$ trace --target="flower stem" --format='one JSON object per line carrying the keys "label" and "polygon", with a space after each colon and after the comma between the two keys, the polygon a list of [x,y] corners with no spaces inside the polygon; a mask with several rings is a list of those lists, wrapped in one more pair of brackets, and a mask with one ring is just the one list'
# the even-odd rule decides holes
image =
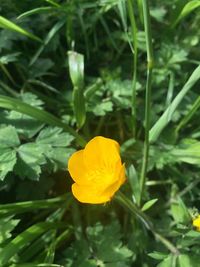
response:
{"label": "flower stem", "polygon": [[118,192],[115,196],[115,201],[116,199],[119,203],[121,205],[127,209],[135,216],[136,216],[143,222],[147,229],[151,231],[156,239],[160,241],[169,251],[175,255],[179,255],[179,252],[177,248],[167,239],[155,230],[153,223],[150,220],[144,212],[143,212],[121,192]]}
{"label": "flower stem", "polygon": [[137,29],[134,14],[132,2],[132,0],[128,0],[127,3],[128,7],[128,11],[131,24],[131,28],[132,36],[133,40],[132,40],[134,52],[133,57],[133,72],[132,91],[132,109],[131,113],[132,117],[132,123],[133,135],[135,138],[136,134],[136,89],[137,71]]}
{"label": "flower stem", "polygon": [[152,40],[150,22],[150,18],[149,5],[148,0],[144,0],[142,1],[143,5],[144,23],[145,30],[145,34],[147,51],[147,77],[146,86],[145,107],[145,133],[144,148],[142,165],[140,182],[141,198],[142,200],[142,196],[144,189],[148,164],[149,150],[149,138],[150,118],[150,113],[151,93],[152,74],[153,66],[153,57]]}

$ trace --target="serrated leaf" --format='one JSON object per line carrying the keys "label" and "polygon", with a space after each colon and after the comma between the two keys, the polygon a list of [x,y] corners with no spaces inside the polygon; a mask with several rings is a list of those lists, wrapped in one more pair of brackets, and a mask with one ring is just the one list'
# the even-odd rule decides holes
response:
{"label": "serrated leaf", "polygon": [[103,116],[108,112],[112,111],[113,109],[113,103],[110,101],[107,101],[100,103],[95,106],[95,107],[93,106],[92,110],[95,115],[98,116]]}
{"label": "serrated leaf", "polygon": [[36,141],[39,145],[41,144],[45,144],[50,145],[54,147],[60,147],[69,146],[74,139],[74,137],[68,133],[63,133],[61,128],[55,127],[53,128],[51,127],[47,127],[41,131],[36,139]]}
{"label": "serrated leaf", "polygon": [[2,126],[0,129],[0,180],[4,180],[8,172],[12,171],[16,163],[16,149],[18,145],[19,147],[20,142],[15,128],[11,126]]}
{"label": "serrated leaf", "polygon": [[141,210],[144,211],[148,210],[149,209],[156,203],[158,199],[153,199],[148,201],[147,201],[143,206]]}
{"label": "serrated leaf", "polygon": [[[13,125],[16,129],[18,133],[27,138],[31,138],[42,128],[44,124],[35,119],[31,117],[13,110],[9,111],[11,112],[4,112],[0,120],[2,123],[9,124]],[[42,108],[43,102],[35,95],[31,93],[25,93],[21,95],[20,96],[20,97],[24,103],[30,104],[30,105],[38,108]]]}
{"label": "serrated leaf", "polygon": [[12,235],[11,233],[14,228],[16,227],[20,220],[18,219],[12,219],[12,217],[4,217],[6,218],[1,218],[0,221],[0,244],[2,244],[5,240],[9,239]]}
{"label": "serrated leaf", "polygon": [[17,151],[18,155],[18,160],[15,168],[15,172],[22,177],[26,177],[33,180],[37,180],[39,179],[39,175],[41,172],[41,168],[40,166],[46,163],[46,161],[41,147],[40,147],[35,143],[26,143],[28,144],[21,145],[18,149]]}
{"label": "serrated leaf", "polygon": [[71,148],[52,148],[45,154],[52,162],[53,160],[54,170],[55,171],[60,168],[61,169],[66,169],[67,163],[69,158],[75,151],[75,149]]}
{"label": "serrated leaf", "polygon": [[17,160],[16,155],[16,151],[12,149],[8,148],[0,148],[0,180],[4,180],[4,179],[9,172],[12,171],[15,165]]}
{"label": "serrated leaf", "polygon": [[17,147],[20,143],[16,130],[13,126],[2,126],[0,129],[0,148],[10,148]]}
{"label": "serrated leaf", "polygon": [[[90,226],[87,230],[88,237],[89,241],[90,242],[92,247],[96,247],[96,254],[99,260],[101,260],[104,262],[116,262],[114,263],[121,262],[126,262],[127,259],[132,256],[133,253],[121,242],[121,238],[120,227],[118,223],[112,223],[112,224],[105,227],[101,227],[103,226],[99,224],[92,228]],[[112,233],[112,235],[109,234]]]}
{"label": "serrated leaf", "polygon": [[64,256],[66,260],[65,262],[67,266],[71,267],[74,266],[91,266],[82,263],[93,263],[93,258],[95,254],[96,265],[98,262],[100,266],[108,267],[112,266],[114,267],[118,266],[122,267],[126,267],[130,266],[131,261],[131,257],[133,253],[127,246],[122,243],[121,238],[120,226],[118,222],[114,222],[109,225],[104,226],[99,223],[92,227],[88,227],[86,232],[87,236],[87,241],[82,239],[78,241],[74,242],[72,246],[66,250]]}

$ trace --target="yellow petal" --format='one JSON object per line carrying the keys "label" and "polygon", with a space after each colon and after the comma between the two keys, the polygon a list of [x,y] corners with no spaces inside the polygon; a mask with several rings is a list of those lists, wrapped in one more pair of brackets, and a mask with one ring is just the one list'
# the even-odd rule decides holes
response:
{"label": "yellow petal", "polygon": [[81,202],[83,203],[98,204],[104,203],[110,201],[110,196],[105,194],[103,195],[98,192],[98,189],[93,186],[85,186],[79,185],[75,183],[72,186],[72,192],[75,198]]}
{"label": "yellow petal", "polygon": [[106,168],[114,171],[115,166],[118,161],[122,159],[120,159],[119,150],[119,144],[114,140],[100,136],[98,136],[89,141],[84,150],[84,161],[87,168]]}
{"label": "yellow petal", "polygon": [[87,177],[87,171],[84,163],[83,156],[83,150],[80,150],[72,154],[68,161],[68,169],[71,176],[74,181],[80,184],[83,184],[88,182]]}
{"label": "yellow petal", "polygon": [[197,228],[198,231],[200,231],[200,215],[195,219],[193,221],[193,226]]}
{"label": "yellow petal", "polygon": [[111,199],[117,190],[118,191],[122,184],[126,181],[125,170],[125,165],[122,165],[120,171],[119,169],[118,178],[113,184],[110,185],[106,188],[105,189],[103,193],[105,195],[109,195]]}

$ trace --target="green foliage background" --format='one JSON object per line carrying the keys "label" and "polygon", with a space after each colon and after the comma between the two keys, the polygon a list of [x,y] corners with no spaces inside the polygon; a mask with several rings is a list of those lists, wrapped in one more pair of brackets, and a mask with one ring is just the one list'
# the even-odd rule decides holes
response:
{"label": "green foliage background", "polygon": [[[192,227],[192,219],[198,215],[199,206],[200,158],[200,132],[199,117],[200,97],[199,93],[200,63],[199,45],[200,41],[200,1],[172,0],[167,1],[85,0],[30,0],[16,1],[0,1],[0,175],[0,267],[13,267],[129,267],[133,266],[144,267],[198,267],[200,254],[200,233]],[[128,181],[121,189],[128,200],[123,203],[120,195],[105,205],[84,205],[77,202],[70,193],[72,181],[66,169],[69,156],[93,137],[98,135],[113,138],[121,144],[121,154],[126,166]],[[150,116],[150,141],[147,177],[143,193],[140,187],[140,175],[143,158],[143,144],[145,137],[145,102],[147,71],[146,33],[144,29],[144,17],[142,4],[149,1],[154,61],[153,65]],[[133,204],[141,211],[145,212],[144,220],[135,216],[126,209],[135,210]]]}

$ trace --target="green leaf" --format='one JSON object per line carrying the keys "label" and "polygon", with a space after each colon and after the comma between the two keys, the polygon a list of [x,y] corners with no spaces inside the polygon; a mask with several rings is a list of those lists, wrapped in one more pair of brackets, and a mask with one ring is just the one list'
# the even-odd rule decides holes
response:
{"label": "green leaf", "polygon": [[156,266],[159,267],[170,267],[175,266],[177,265],[173,265],[173,257],[174,256],[170,255],[168,257],[164,259],[161,263]]}
{"label": "green leaf", "polygon": [[3,217],[14,214],[18,214],[32,211],[40,209],[52,209],[60,207],[64,201],[68,200],[71,201],[71,193],[67,193],[67,194],[54,198],[52,198],[44,200],[39,200],[31,201],[19,202],[8,204],[4,204],[0,205],[0,217],[4,216]]}
{"label": "green leaf", "polygon": [[81,88],[83,87],[84,81],[84,57],[83,55],[73,51],[68,51],[68,55],[69,69],[70,77],[72,81],[74,87]]}
{"label": "green leaf", "polygon": [[71,78],[73,85],[73,107],[76,120],[78,128],[82,127],[85,121],[86,117],[85,100],[83,91],[84,79],[84,59],[83,55],[77,53],[72,51],[68,51],[69,68],[70,78]]}
{"label": "green leaf", "polygon": [[9,172],[12,171],[15,165],[17,160],[16,155],[16,151],[12,149],[8,148],[0,148],[0,180],[4,180],[4,179]]}
{"label": "green leaf", "polygon": [[[105,227],[101,227],[103,226],[97,223],[95,227],[88,227],[87,232],[88,238],[90,243],[92,247],[96,247],[96,254],[99,260],[101,260],[104,262],[115,262],[117,265],[117,262],[124,262],[124,263],[131,257],[133,253],[121,242],[121,237],[119,224],[117,223],[113,223]],[[112,235],[109,234],[112,233]]]}
{"label": "green leaf", "polygon": [[10,126],[2,126],[0,129],[0,180],[4,180],[4,179],[8,173],[8,172],[12,171],[15,165],[17,160],[16,155],[16,149],[18,145],[19,147],[20,142],[16,131],[14,127]]}
{"label": "green leaf", "polygon": [[198,66],[194,71],[182,89],[174,99],[172,102],[163,114],[151,129],[149,139],[151,143],[156,141],[161,133],[167,125],[168,125],[172,118],[174,113],[178,106],[181,102],[184,97],[193,86],[200,78],[200,66]]}
{"label": "green leaf", "polygon": [[18,157],[19,157],[15,168],[15,172],[19,175],[24,178],[27,177],[30,179],[34,180],[38,180],[39,178],[39,174],[41,173],[41,169],[40,165],[44,165],[46,162],[45,158],[43,154],[43,151],[41,147],[35,143],[28,143],[23,145],[22,145],[18,148],[17,153],[18,151]]}
{"label": "green leaf", "polygon": [[192,258],[193,257],[186,254],[182,254],[178,256],[178,260],[180,267],[197,267],[198,265],[196,261],[194,262]]}
{"label": "green leaf", "polygon": [[76,150],[69,148],[65,148],[70,145],[74,138],[73,136],[67,133],[62,132],[62,129],[55,127],[56,128],[48,127],[41,131],[36,140],[36,141],[38,145],[42,150],[45,157],[49,159],[53,164],[53,168],[55,172],[58,168],[65,169],[66,169],[67,163],[69,156]]}
{"label": "green leaf", "polygon": [[6,218],[1,218],[0,221],[0,244],[2,244],[5,240],[9,239],[12,235],[11,233],[16,226],[17,226],[20,221],[19,219],[12,219],[12,217],[4,217]]}
{"label": "green leaf", "polygon": [[141,210],[144,211],[148,210],[150,208],[156,203],[158,199],[153,199],[148,201],[143,205],[143,206]]}
{"label": "green leaf", "polygon": [[184,203],[180,197],[178,197],[176,201],[174,200],[171,205],[171,212],[173,217],[176,222],[176,223],[180,223],[187,224],[192,220],[188,210]]}
{"label": "green leaf", "polygon": [[41,7],[30,10],[23,13],[16,18],[19,19],[30,16],[34,14],[37,14],[45,12],[53,11],[56,9],[53,7],[49,7],[45,6],[47,7]]}
{"label": "green leaf", "polygon": [[30,38],[36,41],[37,41],[41,42],[42,40],[36,36],[31,33],[30,33],[17,25],[9,20],[5,18],[2,16],[0,16],[0,27],[2,28],[11,30],[17,32]]}
{"label": "green leaf", "polygon": [[96,264],[94,265],[93,256],[95,251],[95,261],[102,265],[106,267],[111,266],[116,267],[114,266],[126,267],[130,266],[131,262],[131,257],[133,253],[127,246],[122,243],[121,238],[120,226],[116,221],[114,223],[104,226],[99,223],[92,227],[88,227],[86,232],[87,236],[87,241],[83,239],[74,242],[70,248],[67,248],[64,254],[64,259],[66,259],[63,264],[70,267],[75,266],[85,267],[89,266],[96,266]]}
{"label": "green leaf", "polygon": [[10,148],[17,147],[20,143],[17,133],[14,127],[12,126],[3,126],[1,127],[0,128],[0,148]]}
{"label": "green leaf", "polygon": [[168,254],[157,251],[155,251],[151,253],[148,253],[148,257],[149,256],[154,259],[158,260],[162,260],[166,258],[168,255]]}
{"label": "green leaf", "polygon": [[[13,125],[16,129],[18,133],[22,136],[27,138],[31,138],[42,128],[44,124],[34,118],[33,118],[29,116],[13,110],[9,111],[11,112],[4,112],[0,120],[3,123]],[[29,103],[33,106],[42,109],[43,102],[35,95],[31,93],[25,93],[19,96],[24,103],[30,104]]]}
{"label": "green leaf", "polygon": [[173,155],[177,162],[185,162],[191,164],[199,165],[200,163],[200,142],[194,139],[184,139],[179,146],[174,148],[171,150],[171,154]]}
{"label": "green leaf", "polygon": [[131,165],[128,169],[128,175],[127,173],[128,179],[128,180],[130,184],[132,191],[135,202],[135,203],[139,204],[140,202],[141,195],[139,179],[136,171],[133,165]]}
{"label": "green leaf", "polygon": [[62,147],[69,146],[74,139],[74,137],[68,133],[62,132],[62,129],[57,127],[47,127],[41,131],[36,139],[36,142],[40,145],[48,144],[54,147]]}
{"label": "green leaf", "polygon": [[0,57],[0,63],[3,64],[8,64],[8,63],[17,61],[17,57],[21,54],[19,52],[15,52],[17,53],[8,54]]}
{"label": "green leaf", "polygon": [[55,229],[59,227],[59,225],[54,223],[44,222],[40,223],[38,223],[26,229],[25,231],[18,235],[10,242],[0,251],[0,266],[2,266],[2,267],[9,263],[12,257],[17,254],[20,250],[26,246],[35,239],[42,234],[47,231],[51,229]]}
{"label": "green leaf", "polygon": [[195,1],[190,1],[184,5],[183,9],[181,11],[178,15],[177,18],[176,17],[173,23],[172,22],[172,27],[176,26],[177,23],[182,19],[189,14],[194,10],[199,7],[200,7],[200,1],[198,0],[193,0]]}
{"label": "green leaf", "polygon": [[29,65],[30,65],[30,66],[34,64],[39,57],[40,55],[51,40],[54,36],[60,29],[65,23],[66,22],[66,18],[64,19],[63,19],[59,21],[54,25],[45,38],[43,43],[32,58]]}
{"label": "green leaf", "polygon": [[0,107],[7,109],[15,110],[16,111],[30,116],[39,120],[40,121],[50,124],[50,125],[59,127],[70,133],[74,136],[75,136],[78,142],[81,146],[85,146],[85,140],[74,130],[63,122],[53,115],[47,112],[31,106],[18,100],[13,98],[0,95]]}

